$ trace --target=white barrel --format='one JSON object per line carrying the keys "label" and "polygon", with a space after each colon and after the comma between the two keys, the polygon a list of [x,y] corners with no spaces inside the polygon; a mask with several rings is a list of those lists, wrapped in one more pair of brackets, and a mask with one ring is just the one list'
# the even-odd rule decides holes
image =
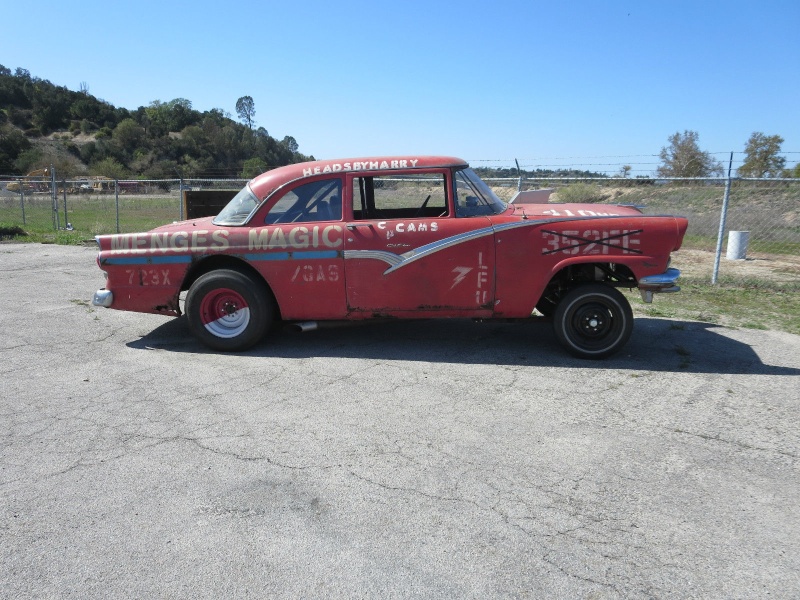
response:
{"label": "white barrel", "polygon": [[729,260],[745,260],[750,232],[748,231],[730,231],[728,237],[728,242],[726,258]]}

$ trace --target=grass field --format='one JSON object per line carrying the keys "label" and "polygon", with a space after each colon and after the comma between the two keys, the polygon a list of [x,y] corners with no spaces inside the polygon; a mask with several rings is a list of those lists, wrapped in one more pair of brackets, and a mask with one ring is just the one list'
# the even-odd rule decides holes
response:
{"label": "grass field", "polygon": [[[127,196],[120,199],[118,211],[114,195],[87,195],[68,197],[66,217],[63,202],[59,199],[59,209],[56,221],[49,196],[36,196],[26,199],[24,223],[19,203],[16,199],[0,198],[0,237],[4,228],[20,227],[28,233],[29,241],[79,244],[93,239],[95,235],[114,233],[128,233],[148,230],[181,218],[179,196],[175,194],[171,196]],[[72,230],[66,231],[67,222],[71,224]],[[59,229],[54,226],[57,222]]]}
{"label": "grass field", "polygon": [[682,276],[679,281],[680,293],[656,295],[653,304],[644,304],[636,298],[638,294],[633,292],[630,298],[635,314],[707,322],[729,327],[777,330],[800,335],[800,257],[766,255],[762,254],[744,261],[728,261],[723,257],[717,284],[711,285],[714,256],[711,252],[683,248],[673,255],[673,266],[681,270]]}

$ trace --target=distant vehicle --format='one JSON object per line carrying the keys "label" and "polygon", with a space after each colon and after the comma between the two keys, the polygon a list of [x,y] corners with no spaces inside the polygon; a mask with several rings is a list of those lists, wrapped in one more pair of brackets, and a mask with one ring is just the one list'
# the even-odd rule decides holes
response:
{"label": "distant vehicle", "polygon": [[677,292],[678,269],[669,268],[671,251],[679,250],[689,222],[681,217],[644,215],[633,207],[589,204],[505,203],[460,158],[413,156],[332,160],[288,165],[253,178],[217,216],[162,226],[146,233],[98,236],[98,265],[107,275],[106,287],[94,293],[93,305],[123,310],[180,316],[179,293],[187,291],[185,306],[190,329],[201,342],[218,351],[243,351],[260,341],[277,319],[299,324],[303,330],[314,328],[319,322],[384,318],[459,318],[517,320],[550,319],[565,350],[582,358],[603,358],[619,350],[630,338],[633,322],[631,306],[617,288],[637,288],[646,303],[658,292]]}
{"label": "distant vehicle", "polygon": [[114,191],[115,187],[115,180],[111,178],[103,176],[96,176],[91,179],[91,185],[92,189],[96,192],[103,192]]}
{"label": "distant vehicle", "polygon": [[40,192],[49,192],[51,185],[51,177],[50,170],[46,168],[32,171],[19,180],[10,182],[6,185],[6,189],[11,192],[20,192],[20,190],[33,193]]}
{"label": "distant vehicle", "polygon": [[120,194],[135,194],[140,193],[145,190],[141,189],[144,185],[137,181],[118,181],[119,189]]}

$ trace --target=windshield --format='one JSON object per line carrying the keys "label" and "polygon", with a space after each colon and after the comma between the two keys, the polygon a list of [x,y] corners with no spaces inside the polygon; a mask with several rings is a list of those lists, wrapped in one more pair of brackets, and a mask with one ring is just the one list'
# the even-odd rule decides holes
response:
{"label": "windshield", "polygon": [[498,198],[488,185],[469,167],[456,172],[455,179],[456,213],[458,217],[483,216],[503,213],[507,208],[507,204]]}
{"label": "windshield", "polygon": [[259,204],[259,200],[250,190],[249,185],[246,185],[223,209],[212,222],[216,225],[230,226],[241,225],[245,223],[249,215]]}

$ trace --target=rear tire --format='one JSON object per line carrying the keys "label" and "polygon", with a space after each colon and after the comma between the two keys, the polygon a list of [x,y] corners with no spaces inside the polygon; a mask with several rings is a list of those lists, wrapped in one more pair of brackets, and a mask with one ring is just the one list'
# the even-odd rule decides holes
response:
{"label": "rear tire", "polygon": [[186,299],[186,311],[191,331],[203,344],[215,350],[233,352],[246,350],[261,340],[274,318],[275,310],[271,295],[264,283],[244,273],[226,269],[221,269],[207,273],[196,280],[189,290]]}
{"label": "rear tire", "polygon": [[553,318],[554,331],[560,343],[571,354],[579,358],[596,359],[604,358],[620,350],[627,342],[632,332],[633,322],[632,310],[628,301],[617,289],[601,284],[585,284],[577,287],[565,295],[556,308]]}

